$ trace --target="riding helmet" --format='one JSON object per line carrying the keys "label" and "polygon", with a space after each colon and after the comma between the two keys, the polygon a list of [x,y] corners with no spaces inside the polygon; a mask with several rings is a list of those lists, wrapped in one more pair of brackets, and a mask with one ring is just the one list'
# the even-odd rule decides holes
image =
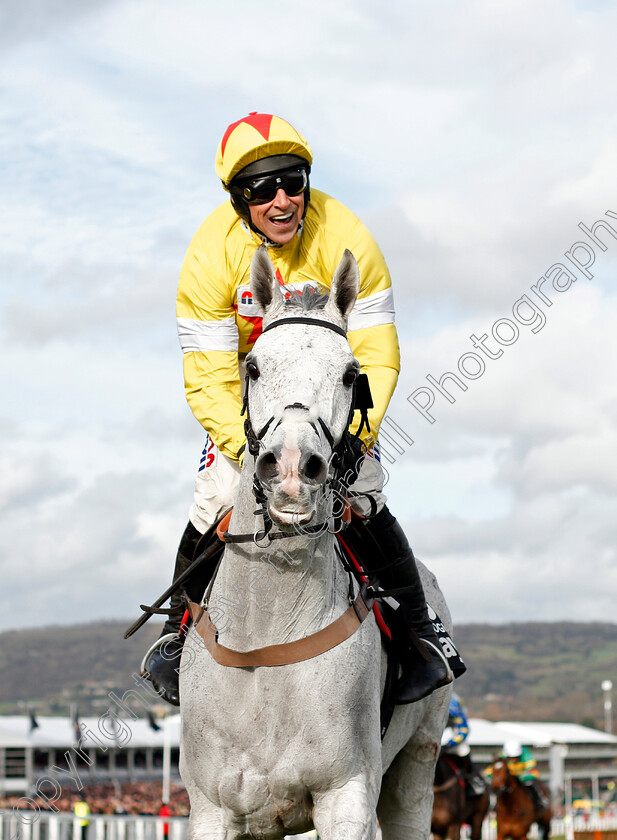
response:
{"label": "riding helmet", "polygon": [[[252,112],[240,120],[228,126],[219,145],[216,156],[215,169],[224,187],[228,191],[232,182],[236,183],[263,175],[287,170],[294,167],[303,166],[309,176],[312,159],[312,152],[308,143],[302,135],[286,121],[276,115]],[[254,229],[251,222],[249,205],[240,194],[232,193],[230,197],[236,213]],[[305,191],[305,213],[310,197],[310,186],[308,182]]]}

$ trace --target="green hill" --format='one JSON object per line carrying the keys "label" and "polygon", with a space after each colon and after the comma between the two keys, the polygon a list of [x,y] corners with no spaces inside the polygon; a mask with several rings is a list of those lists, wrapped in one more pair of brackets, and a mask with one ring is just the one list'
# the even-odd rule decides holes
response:
{"label": "green hill", "polygon": [[28,704],[40,714],[67,714],[72,703],[76,703],[81,714],[96,714],[109,706],[107,695],[111,690],[123,692],[134,685],[131,674],[137,673],[144,653],[160,633],[160,624],[151,621],[127,641],[123,637],[124,631],[132,621],[121,622],[114,621],[67,626],[56,626],[0,633],[0,714],[13,714],[24,713],[24,703]]}
{"label": "green hill", "polygon": [[462,652],[469,671],[457,681],[457,689],[464,699],[471,714],[493,720],[523,720],[568,721],[603,727],[604,715],[601,682],[610,678],[617,684],[617,624],[603,623],[538,623],[498,625],[460,625],[456,631],[456,641]]}
{"label": "green hill", "polygon": [[[462,625],[456,628],[456,639],[469,671],[456,682],[470,715],[495,720],[504,719],[570,721],[603,727],[602,680],[611,679],[617,684],[617,623],[548,623],[489,625]],[[0,713],[24,713],[26,703],[42,714],[65,714],[76,703],[81,715],[96,714],[108,706],[107,695],[109,691],[123,692],[133,685],[132,674],[137,672],[144,652],[160,632],[160,625],[151,621],[127,642],[122,638],[129,620],[6,632],[0,635]]]}

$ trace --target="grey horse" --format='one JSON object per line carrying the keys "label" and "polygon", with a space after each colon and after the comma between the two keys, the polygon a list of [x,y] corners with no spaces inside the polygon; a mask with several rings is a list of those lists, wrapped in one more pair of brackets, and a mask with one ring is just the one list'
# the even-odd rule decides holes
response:
{"label": "grey horse", "polygon": [[[349,418],[353,378],[358,366],[343,332],[360,287],[357,264],[350,252],[345,252],[333,278],[327,304],[310,312],[309,322],[286,322],[295,311],[284,304],[271,260],[264,247],[258,251],[251,266],[251,289],[267,325],[277,326],[261,334],[247,360],[250,423],[260,438],[257,459],[247,451],[229,529],[230,534],[255,534],[263,520],[255,515],[254,479],[257,475],[272,522],[290,537],[271,541],[262,534],[249,541],[228,544],[207,603],[210,637],[199,634],[194,624],[189,632],[180,669],[181,717],[181,773],[191,800],[190,840],[273,840],[317,828],[321,840],[374,840],[378,819],[384,840],[427,840],[430,834],[434,770],[446,721],[451,690],[449,686],[416,703],[397,707],[383,742],[380,737],[380,699],[387,665],[378,627],[371,613],[348,638],[322,653],[287,664],[230,666],[215,660],[215,648],[243,652],[291,643],[328,627],[350,609],[349,581],[336,554],[330,519],[332,498],[326,491],[333,445],[342,437]],[[434,576],[419,564],[427,599],[450,631],[450,615]],[[339,329],[322,328],[313,321],[325,321]]]}

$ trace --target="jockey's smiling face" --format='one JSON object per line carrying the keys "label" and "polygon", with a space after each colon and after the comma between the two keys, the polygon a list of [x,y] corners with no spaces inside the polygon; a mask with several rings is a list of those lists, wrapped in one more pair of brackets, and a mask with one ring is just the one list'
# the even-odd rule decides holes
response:
{"label": "jockey's smiling face", "polygon": [[252,223],[266,236],[273,242],[284,245],[292,241],[298,230],[304,211],[304,193],[294,196],[288,196],[284,190],[280,188],[270,203],[251,205],[249,209]]}

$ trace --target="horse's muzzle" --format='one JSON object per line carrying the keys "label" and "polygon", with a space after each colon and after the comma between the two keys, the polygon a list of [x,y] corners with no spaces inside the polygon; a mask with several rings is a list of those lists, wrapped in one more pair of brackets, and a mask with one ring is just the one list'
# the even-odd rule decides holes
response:
{"label": "horse's muzzle", "polygon": [[318,493],[323,487],[328,477],[329,468],[327,460],[311,446],[290,445],[288,440],[282,444],[272,446],[258,456],[255,466],[256,477],[261,483],[268,498],[269,511],[272,518],[282,524],[301,524],[310,521],[315,513]]}
{"label": "horse's muzzle", "polygon": [[298,458],[291,457],[283,450],[270,449],[260,454],[256,462],[255,469],[256,475],[263,484],[271,487],[278,483],[289,485],[290,497],[296,495],[293,491],[293,482],[316,486],[324,485],[328,476],[328,462],[321,454],[314,452],[301,452],[297,450]]}

